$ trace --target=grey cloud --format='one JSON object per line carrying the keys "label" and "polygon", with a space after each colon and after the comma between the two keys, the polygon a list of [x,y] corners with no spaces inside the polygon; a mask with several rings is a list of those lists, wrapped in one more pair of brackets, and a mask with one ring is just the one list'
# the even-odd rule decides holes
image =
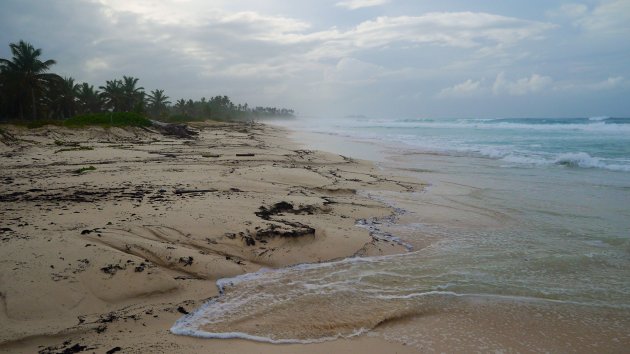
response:
{"label": "grey cloud", "polygon": [[[393,2],[361,11],[346,11],[344,7],[334,6],[340,1],[308,2],[309,9],[317,8],[313,15],[295,12],[296,7],[277,1],[262,2],[244,1],[147,1],[104,0],[94,1],[6,0],[0,14],[1,57],[8,57],[8,43],[24,39],[44,49],[44,57],[58,59],[55,71],[100,86],[108,79],[128,75],[138,76],[146,89],[162,88],[173,98],[228,94],[235,100],[258,104],[291,106],[304,113],[344,113],[404,114],[471,115],[466,105],[444,104],[445,100],[466,102],[473,95],[477,100],[473,107],[479,114],[488,113],[484,103],[501,111],[531,109],[531,105],[519,105],[520,100],[536,96],[543,106],[549,98],[536,93],[552,91],[558,101],[569,102],[571,97],[604,109],[614,108],[623,113],[623,103],[604,106],[575,87],[606,87],[609,92],[628,93],[627,81],[615,79],[630,76],[627,60],[630,48],[624,39],[628,29],[624,1],[604,1],[590,7],[581,2],[554,9],[540,9],[539,13],[550,15],[545,18],[521,18],[489,12],[466,12],[468,2],[461,1],[458,11],[395,13]],[[334,11],[349,14],[349,20],[340,20],[331,28],[322,17]],[[597,32],[613,38],[609,41],[590,39],[583,34]],[[566,115],[576,115],[583,107],[566,105]],[[353,5],[377,3],[360,1]],[[382,10],[381,16],[372,16]]]}
{"label": "grey cloud", "polygon": [[379,6],[384,5],[390,2],[389,0],[346,0],[335,3],[335,6],[342,7],[350,10],[354,10],[368,7]]}

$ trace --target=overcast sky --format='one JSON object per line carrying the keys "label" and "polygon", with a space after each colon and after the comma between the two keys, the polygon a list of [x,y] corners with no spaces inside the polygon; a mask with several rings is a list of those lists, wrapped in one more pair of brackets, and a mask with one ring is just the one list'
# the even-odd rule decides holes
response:
{"label": "overcast sky", "polygon": [[171,100],[226,94],[236,102],[290,107],[305,115],[324,116],[358,114],[381,118],[422,117],[549,117],[630,116],[630,0],[559,1],[555,0],[145,0],[0,0],[0,57],[10,58],[8,44],[23,39],[42,49],[44,58],[58,60],[54,72],[99,86],[107,80],[127,75],[138,77],[145,90],[164,89]]}

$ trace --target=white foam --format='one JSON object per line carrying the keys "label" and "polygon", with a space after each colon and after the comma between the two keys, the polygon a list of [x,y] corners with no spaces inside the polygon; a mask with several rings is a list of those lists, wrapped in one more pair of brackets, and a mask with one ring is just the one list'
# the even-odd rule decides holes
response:
{"label": "white foam", "polygon": [[557,132],[564,131],[602,132],[623,134],[630,132],[630,124],[618,124],[605,122],[610,117],[593,117],[582,123],[576,122],[529,123],[524,120],[517,122],[502,121],[493,119],[461,119],[457,120],[425,119],[392,120],[388,119],[350,120],[328,120],[283,122],[282,125],[313,132],[325,132],[371,128],[390,129],[420,129],[424,128],[445,129],[452,129],[503,130],[527,130]]}
{"label": "white foam", "polygon": [[[352,120],[333,121],[315,126],[312,122],[304,123],[308,126],[295,127],[308,131],[373,143],[376,142],[385,149],[412,149],[421,153],[432,153],[483,157],[500,160],[515,164],[535,167],[557,165],[564,165],[569,167],[594,168],[624,172],[630,172],[630,159],[618,157],[612,158],[602,158],[594,157],[585,152],[570,152],[582,148],[570,146],[572,138],[601,140],[609,137],[619,146],[630,134],[630,124],[608,124],[605,117],[594,117],[583,122],[535,124],[524,122],[513,122],[484,119],[439,120],[415,119],[398,120],[372,119],[360,121]],[[546,144],[564,144],[565,140],[569,142],[569,146],[559,146],[547,150],[540,141],[546,141]],[[436,128],[444,129],[434,134],[427,134]],[[556,152],[558,147],[569,150],[563,153]],[[495,135],[491,130],[512,130],[506,133],[497,131]],[[475,135],[474,130],[486,130],[480,135]],[[547,133],[552,133],[551,141],[546,139]],[[512,139],[511,134],[516,134]]]}
{"label": "white foam", "polygon": [[[378,122],[368,122],[371,124],[364,124],[364,122],[352,122],[355,123],[344,127],[347,128],[360,128],[409,129],[414,128],[419,129],[423,128],[444,129],[463,129],[461,128],[480,130],[511,130],[559,132],[566,131],[601,132],[622,134],[630,132],[630,124],[608,124],[602,120],[589,123],[547,124],[535,124],[504,122],[479,121],[477,122],[473,121],[415,122],[385,121]],[[342,125],[338,128],[344,128]]]}
{"label": "white foam", "polygon": [[460,298],[481,299],[487,299],[501,301],[513,301],[525,303],[541,303],[564,304],[583,306],[595,307],[614,308],[629,309],[630,305],[622,304],[613,304],[602,302],[589,302],[553,299],[538,297],[523,296],[480,293],[459,293],[448,291],[428,291],[401,295],[380,295],[375,298],[386,300],[411,299],[432,296],[448,296]]}
{"label": "white foam", "polygon": [[289,338],[285,339],[274,339],[269,337],[257,336],[241,332],[228,332],[220,333],[208,332],[198,329],[194,329],[188,326],[183,326],[176,323],[170,330],[172,334],[207,339],[243,339],[266,343],[279,344],[311,344],[337,340],[343,338],[352,338],[363,334],[369,331],[368,329],[362,328],[355,330],[353,333],[346,335],[339,334],[335,336],[324,337],[313,339],[293,339]]}
{"label": "white foam", "polygon": [[567,166],[570,167],[593,168],[608,169],[606,170],[630,172],[630,166],[627,166],[615,164],[608,164],[604,162],[599,158],[590,156],[588,153],[582,152],[578,152],[576,153],[569,153],[559,154],[553,162],[554,164]]}
{"label": "white foam", "polygon": [[539,166],[552,164],[552,161],[549,160],[542,157],[527,156],[523,156],[511,154],[502,158],[501,160],[507,162],[517,164],[531,165],[535,165]]}
{"label": "white foam", "polygon": [[539,166],[562,165],[569,167],[594,168],[620,172],[630,172],[630,159],[604,159],[592,156],[585,152],[571,152],[555,154],[542,151],[534,151],[510,145],[496,146],[486,146],[458,141],[451,141],[432,138],[424,138],[418,142],[418,137],[412,135],[382,136],[376,136],[369,138],[354,136],[354,138],[372,141],[380,141],[386,145],[397,141],[424,152],[450,154],[461,154],[467,156],[478,156],[522,165]]}

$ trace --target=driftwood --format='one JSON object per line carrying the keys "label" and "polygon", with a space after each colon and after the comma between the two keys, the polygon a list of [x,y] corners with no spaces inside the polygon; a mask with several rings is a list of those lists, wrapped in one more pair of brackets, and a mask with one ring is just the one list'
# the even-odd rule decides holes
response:
{"label": "driftwood", "polygon": [[236,156],[239,157],[252,157],[256,155],[253,153],[237,153]]}
{"label": "driftwood", "polygon": [[152,119],[153,126],[159,130],[162,134],[167,135],[174,136],[178,138],[185,139],[194,139],[199,133],[191,128],[184,124],[175,124],[165,123],[153,120]]}

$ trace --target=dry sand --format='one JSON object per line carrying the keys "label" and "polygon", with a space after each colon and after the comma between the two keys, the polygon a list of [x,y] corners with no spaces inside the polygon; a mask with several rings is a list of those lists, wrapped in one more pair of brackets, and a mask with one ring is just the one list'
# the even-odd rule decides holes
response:
{"label": "dry sand", "polygon": [[283,353],[306,352],[380,353],[413,352],[411,348],[369,336],[310,345],[272,345],[239,340],[206,340],[173,335],[168,330],[178,318],[217,294],[214,280],[254,271],[264,267],[281,267],[294,264],[326,261],[353,256],[404,253],[402,246],[375,237],[355,225],[358,219],[391,215],[390,208],[355,193],[359,190],[415,191],[423,186],[407,177],[385,177],[369,163],[321,152],[301,150],[286,139],[286,131],[264,125],[201,123],[194,126],[200,133],[194,140],[169,137],[151,129],[90,128],[70,129],[50,126],[31,130],[3,125],[0,135],[0,352],[25,353],[121,352],[128,353]]}

